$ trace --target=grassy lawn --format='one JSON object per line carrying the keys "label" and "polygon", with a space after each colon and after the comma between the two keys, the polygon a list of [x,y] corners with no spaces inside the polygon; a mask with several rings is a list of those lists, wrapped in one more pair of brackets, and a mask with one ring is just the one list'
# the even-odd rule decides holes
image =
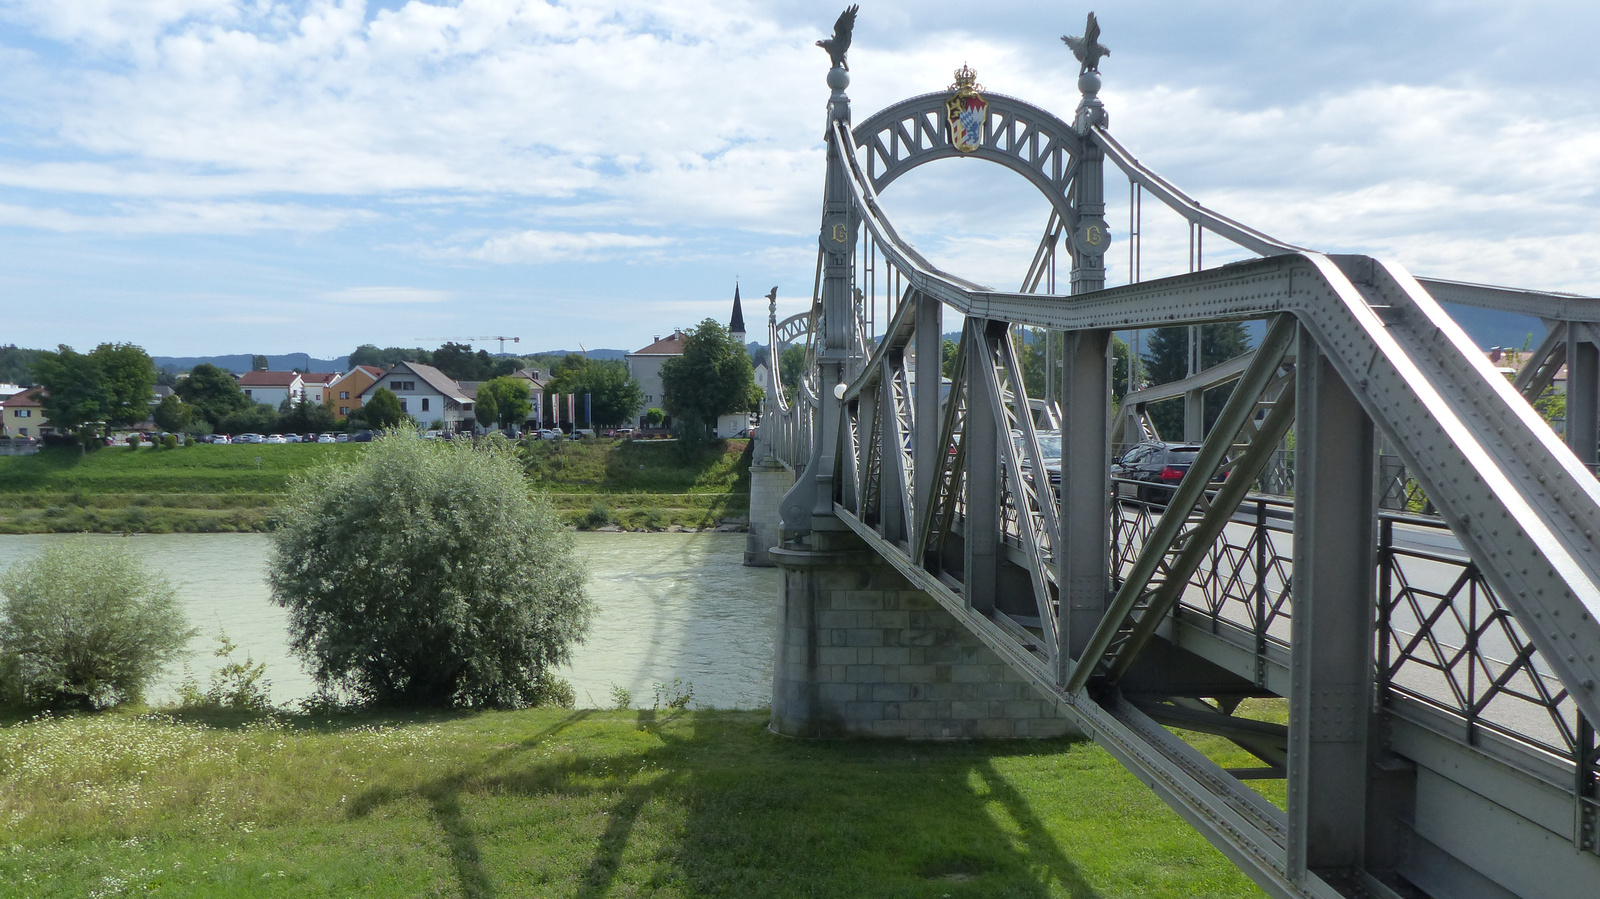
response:
{"label": "grassy lawn", "polygon": [[31,721],[0,728],[0,817],[9,849],[0,849],[0,895],[39,897],[143,895],[178,897],[851,897],[1188,897],[1260,895],[1251,882],[1094,744],[1063,741],[955,744],[791,741],[765,732],[766,713],[532,710],[450,716],[372,717],[139,717],[129,713]]}
{"label": "grassy lawn", "polygon": [[[321,465],[352,461],[365,444],[334,444],[198,446],[174,449],[110,447],[88,454],[53,447],[32,456],[0,457],[0,533],[95,532],[200,532],[269,530],[273,511],[293,477]],[[702,528],[748,515],[748,441],[727,441],[686,460],[672,441],[636,442],[599,440],[534,442],[524,452],[531,485],[552,501],[567,521],[580,527],[620,526],[633,529]]]}

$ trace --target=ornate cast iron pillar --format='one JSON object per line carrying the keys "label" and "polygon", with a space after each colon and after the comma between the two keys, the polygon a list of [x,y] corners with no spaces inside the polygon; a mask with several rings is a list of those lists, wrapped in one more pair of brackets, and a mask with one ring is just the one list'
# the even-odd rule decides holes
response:
{"label": "ornate cast iron pillar", "polygon": [[810,461],[793,488],[784,497],[780,510],[785,540],[818,530],[838,530],[845,527],[832,514],[836,457],[841,416],[841,395],[855,341],[856,318],[851,283],[857,222],[851,208],[842,153],[831,136],[836,123],[844,126],[847,134],[850,121],[850,103],[845,91],[851,81],[847,70],[839,63],[828,71],[827,83],[832,91],[828,106],[827,164],[824,205],[819,241],[824,258],[821,294],[823,340],[817,351],[819,408]]}

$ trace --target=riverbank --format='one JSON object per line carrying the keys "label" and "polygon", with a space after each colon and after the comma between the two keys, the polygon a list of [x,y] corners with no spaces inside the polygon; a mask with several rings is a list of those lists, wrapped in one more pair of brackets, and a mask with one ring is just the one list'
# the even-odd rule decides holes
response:
{"label": "riverbank", "polygon": [[521,897],[688,896],[841,897],[1225,897],[1261,895],[1243,875],[1130,774],[1093,743],[1058,741],[997,743],[801,742],[770,735],[765,712],[529,710],[451,715],[256,716],[252,715],[138,716],[128,713],[28,722],[0,728],[0,820],[7,821],[10,851],[0,853],[0,881],[31,897],[114,895],[296,897],[308,895]]}
{"label": "riverbank", "polygon": [[[293,478],[319,466],[352,461],[365,444],[301,444],[297,445],[202,445],[175,449],[111,447],[85,454],[69,449],[50,448],[32,456],[0,457],[0,533],[208,533],[271,530],[274,512]],[[569,524],[586,529],[613,527],[629,530],[705,529],[742,524],[749,511],[749,441],[725,441],[686,461],[672,441],[646,442],[593,440],[532,442],[522,450],[531,486],[549,499]]]}

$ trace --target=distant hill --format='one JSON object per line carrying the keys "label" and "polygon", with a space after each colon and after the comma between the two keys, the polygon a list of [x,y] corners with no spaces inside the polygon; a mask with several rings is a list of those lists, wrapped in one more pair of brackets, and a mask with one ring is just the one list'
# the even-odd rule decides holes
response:
{"label": "distant hill", "polygon": [[[569,354],[587,355],[588,358],[599,360],[621,360],[631,351],[618,349],[598,348],[585,351],[579,349],[563,350],[551,350],[525,353],[519,354],[525,357],[563,356]],[[514,354],[490,354],[497,356]]]}
{"label": "distant hill", "polygon": [[[200,364],[207,363],[232,372],[243,373],[251,371],[253,358],[252,354],[229,354],[212,356],[188,357],[154,356],[153,361],[157,368],[187,371]],[[348,356],[328,359],[319,359],[303,353],[280,355],[267,355],[269,371],[343,372],[348,370]]]}

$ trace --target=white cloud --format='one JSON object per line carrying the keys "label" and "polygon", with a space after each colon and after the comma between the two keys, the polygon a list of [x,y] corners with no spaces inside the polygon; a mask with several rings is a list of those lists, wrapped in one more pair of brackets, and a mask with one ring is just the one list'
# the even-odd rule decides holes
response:
{"label": "white cloud", "polygon": [[103,212],[84,213],[56,208],[0,203],[0,225],[71,233],[84,232],[155,235],[200,233],[205,234],[244,235],[268,231],[289,231],[311,233],[329,231],[354,221],[370,218],[370,214],[361,210],[314,208],[299,204],[275,204],[263,202],[206,201],[171,201],[167,202],[118,202],[105,207]]}
{"label": "white cloud", "polygon": [[340,304],[367,305],[397,305],[428,304],[445,302],[452,297],[452,293],[447,291],[402,287],[366,286],[347,288],[322,294],[320,298],[328,302]]}
{"label": "white cloud", "polygon": [[641,251],[664,247],[674,242],[670,238],[617,233],[526,230],[517,233],[488,239],[477,247],[456,252],[464,257],[499,263],[587,262],[636,255]]}

